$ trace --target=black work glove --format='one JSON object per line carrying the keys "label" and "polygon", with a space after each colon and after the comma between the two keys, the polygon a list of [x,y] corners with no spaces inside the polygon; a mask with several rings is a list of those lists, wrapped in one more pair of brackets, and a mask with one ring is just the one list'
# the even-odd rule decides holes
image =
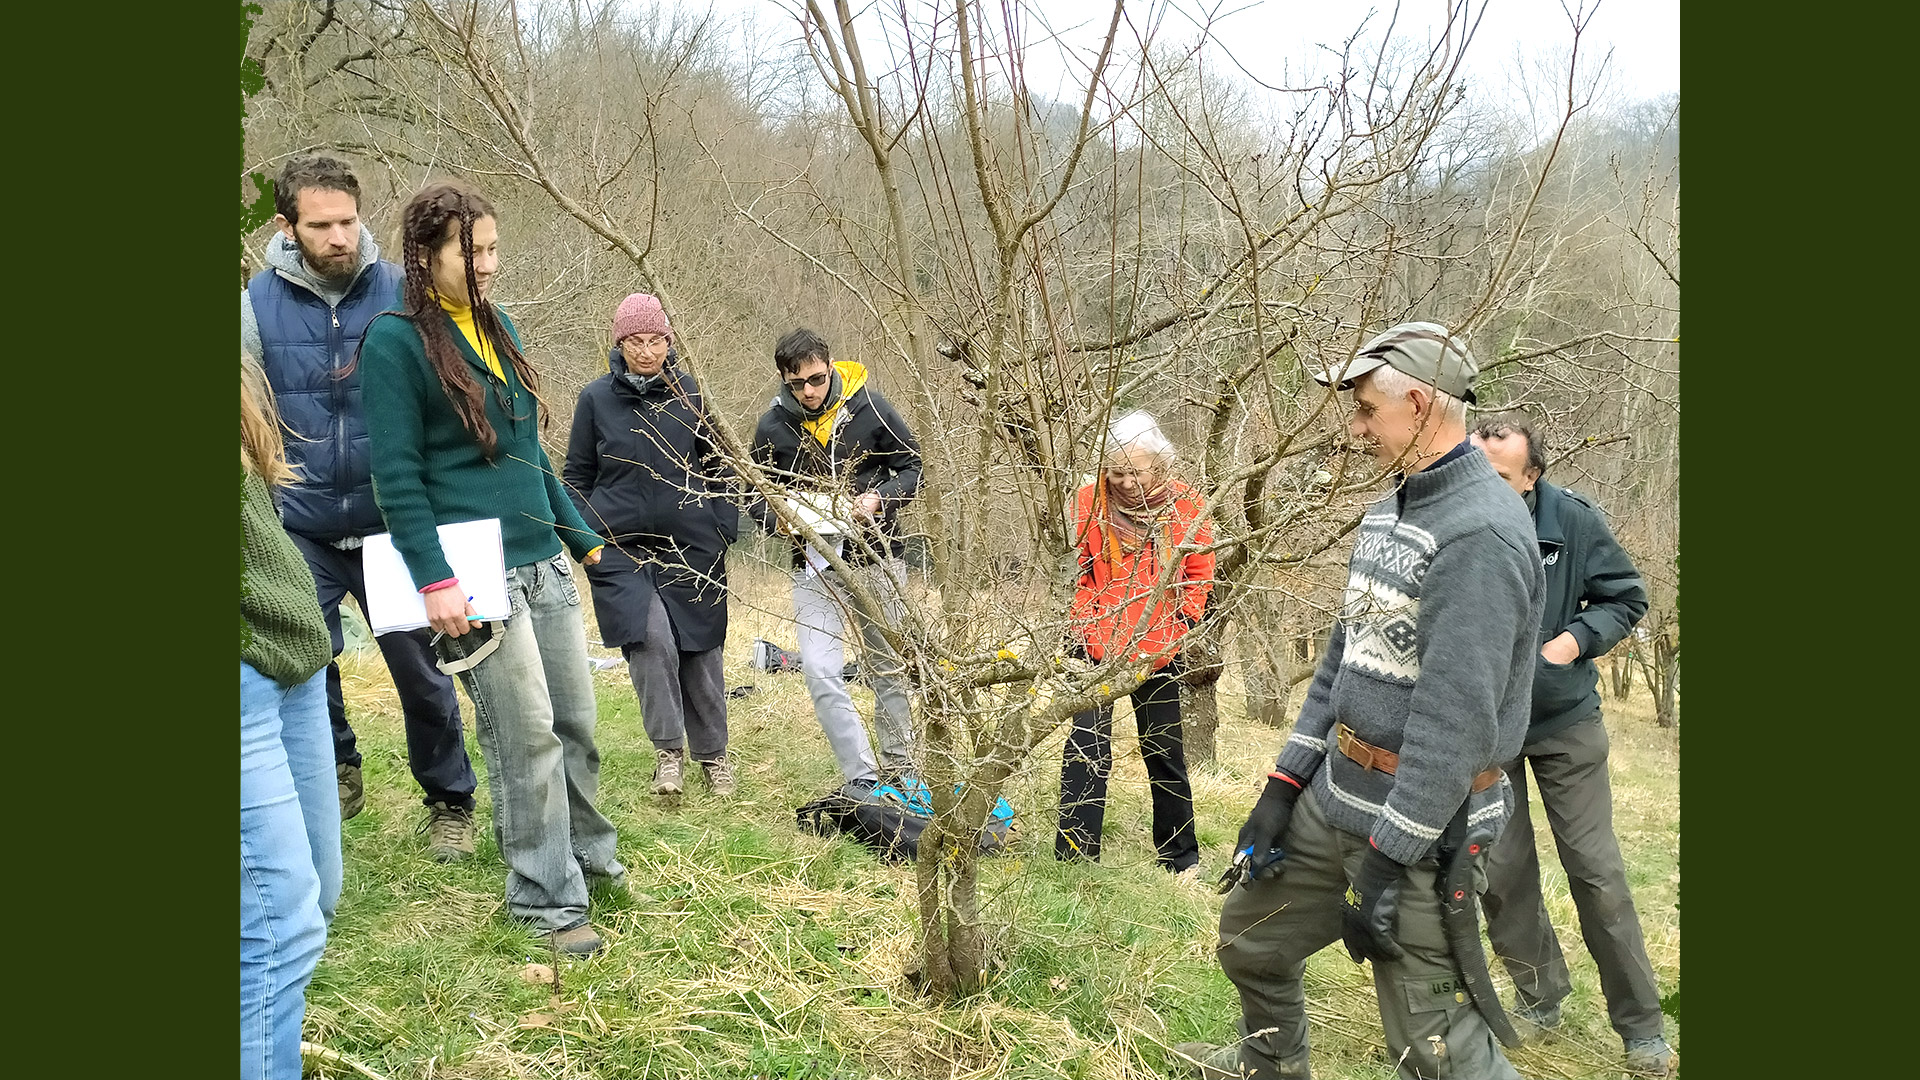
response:
{"label": "black work glove", "polygon": [[1269,776],[1266,786],[1242,828],[1234,846],[1235,860],[1244,860],[1245,868],[1240,880],[1243,886],[1262,878],[1279,874],[1284,853],[1279,845],[1287,830],[1294,807],[1305,783],[1275,769]]}
{"label": "black work glove", "polygon": [[1406,954],[1393,937],[1399,895],[1406,868],[1370,844],[1356,879],[1351,883],[1343,911],[1343,938],[1351,958],[1357,963],[1366,960],[1398,960]]}

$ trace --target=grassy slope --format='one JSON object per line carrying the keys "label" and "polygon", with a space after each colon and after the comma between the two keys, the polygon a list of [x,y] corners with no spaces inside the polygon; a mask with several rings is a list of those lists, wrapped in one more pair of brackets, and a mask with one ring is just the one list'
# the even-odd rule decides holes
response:
{"label": "grassy slope", "polygon": [[[1152,865],[1145,778],[1123,704],[1103,866],[1063,867],[1050,858],[1061,735],[1042,748],[1010,794],[1024,828],[1012,854],[986,861],[981,889],[1003,938],[988,992],[942,1009],[917,999],[901,975],[915,955],[911,869],[881,865],[856,844],[798,834],[791,810],[838,781],[798,675],[772,676],[746,669],[747,643],[757,636],[790,644],[777,578],[753,564],[735,566],[736,600],[727,659],[728,685],[755,684],[760,692],[735,702],[729,718],[742,791],[730,804],[709,797],[696,779],[680,807],[662,806],[645,793],[653,762],[624,669],[599,675],[602,806],[621,829],[621,853],[643,898],[598,904],[593,917],[613,943],[606,955],[562,966],[559,1002],[522,970],[549,957],[503,917],[503,875],[483,794],[478,858],[447,867],[424,858],[419,794],[407,772],[398,703],[375,652],[345,658],[348,704],[365,759],[368,808],[345,826],[346,891],[309,998],[308,1036],[390,1078],[596,1077],[601,1078],[1109,1078],[1162,1076],[1163,1047],[1188,1039],[1224,1039],[1237,1015],[1237,999],[1211,956],[1219,902],[1208,887],[1178,887]],[[1652,726],[1646,698],[1610,703],[1617,821],[1655,968],[1669,993],[1678,982],[1678,755],[1672,736]],[[1369,975],[1335,947],[1315,958],[1307,972],[1317,1077],[1388,1078]],[[1551,862],[1546,887],[1577,986],[1560,1039],[1513,1055],[1523,1075],[1560,1078],[1614,1076],[1619,1052],[1557,863]],[[1222,699],[1220,766],[1193,771],[1205,869],[1216,871],[1252,800],[1281,733],[1244,721],[1232,691]],[[485,773],[469,729],[475,768]]]}

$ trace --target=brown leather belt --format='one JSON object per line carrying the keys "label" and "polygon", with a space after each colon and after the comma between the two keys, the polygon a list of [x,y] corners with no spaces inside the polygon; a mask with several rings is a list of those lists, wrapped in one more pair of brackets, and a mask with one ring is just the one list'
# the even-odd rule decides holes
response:
{"label": "brown leather belt", "polygon": [[[1362,740],[1345,723],[1336,723],[1335,732],[1337,747],[1342,754],[1366,769],[1393,775],[1397,770],[1399,755],[1372,745]],[[1496,765],[1475,776],[1471,788],[1471,793],[1479,793],[1495,785],[1502,775],[1502,769]]]}

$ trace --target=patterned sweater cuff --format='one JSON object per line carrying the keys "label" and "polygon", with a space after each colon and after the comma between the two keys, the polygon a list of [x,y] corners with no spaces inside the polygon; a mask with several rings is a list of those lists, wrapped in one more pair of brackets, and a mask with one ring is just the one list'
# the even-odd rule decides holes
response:
{"label": "patterned sweater cuff", "polygon": [[1374,846],[1387,856],[1404,865],[1410,865],[1418,861],[1430,851],[1442,833],[1444,827],[1433,827],[1412,820],[1397,811],[1389,800],[1374,824],[1370,837]]}
{"label": "patterned sweater cuff", "polygon": [[1296,732],[1284,744],[1274,766],[1304,780],[1309,780],[1317,773],[1326,756],[1326,741]]}

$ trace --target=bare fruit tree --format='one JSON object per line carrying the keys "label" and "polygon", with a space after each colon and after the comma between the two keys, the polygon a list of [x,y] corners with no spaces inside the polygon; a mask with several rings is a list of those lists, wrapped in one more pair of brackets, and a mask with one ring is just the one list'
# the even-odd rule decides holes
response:
{"label": "bare fruit tree", "polygon": [[[1311,380],[1391,322],[1433,318],[1467,337],[1488,372],[1483,403],[1539,408],[1560,424],[1557,443],[1656,521],[1678,493],[1656,479],[1658,460],[1617,453],[1677,416],[1677,233],[1626,206],[1651,157],[1608,156],[1577,47],[1588,9],[1569,14],[1567,75],[1548,96],[1544,131],[1507,127],[1474,100],[1461,74],[1479,7],[1461,1],[1431,33],[1371,17],[1332,50],[1326,73],[1259,88],[1223,58],[1210,23],[1171,35],[1165,6],[1117,0],[1089,45],[1071,49],[1045,20],[1044,5],[789,0],[782,30],[694,15],[643,17],[621,4],[414,1],[275,5],[252,37],[276,106],[248,119],[254,167],[319,141],[377,162],[395,199],[435,171],[461,172],[486,184],[529,248],[498,287],[561,396],[597,374],[613,301],[640,287],[666,302],[681,362],[707,387],[716,433],[743,500],[764,500],[789,536],[820,539],[787,505],[784,479],[754,464],[740,424],[765,404],[771,340],[797,321],[834,328],[836,354],[860,355],[906,406],[927,462],[921,495],[908,515],[914,568],[897,585],[914,601],[895,619],[863,587],[850,590],[910,666],[935,817],[921,840],[917,876],[924,986],[943,996],[976,987],[991,960],[974,841],[997,798],[1074,715],[1129,694],[1152,669],[1134,648],[1071,660],[1069,603],[1081,572],[1071,511],[1076,490],[1097,478],[1103,431],[1118,414],[1145,407],[1180,448],[1181,478],[1197,490],[1212,538],[1179,545],[1217,557],[1211,601],[1185,647],[1196,757],[1211,760],[1220,686],[1233,680],[1277,727],[1336,606],[1345,540],[1390,473],[1350,448],[1342,400]],[[1028,82],[1028,59],[1052,49],[1070,87],[1053,101]],[[1630,247],[1635,268],[1672,257],[1672,289],[1621,266]]]}

